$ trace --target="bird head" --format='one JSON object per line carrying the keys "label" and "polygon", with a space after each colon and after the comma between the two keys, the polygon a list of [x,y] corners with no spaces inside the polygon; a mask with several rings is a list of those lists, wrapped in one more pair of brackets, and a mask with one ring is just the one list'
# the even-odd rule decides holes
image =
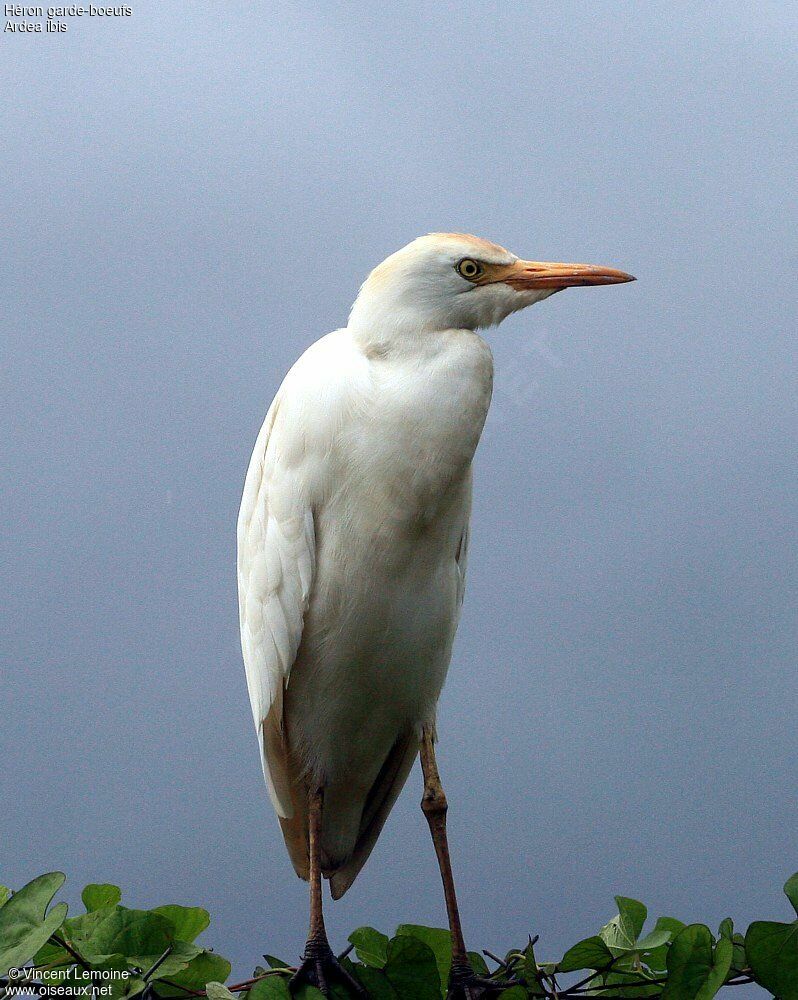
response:
{"label": "bird head", "polygon": [[375,268],[363,284],[350,314],[349,325],[352,329],[401,333],[454,329],[477,329],[497,325],[510,314],[544,299],[563,289],[574,286],[616,284],[635,280],[631,275],[610,267],[573,263],[558,263],[523,260],[498,245],[470,235],[434,233],[415,240],[393,254]]}

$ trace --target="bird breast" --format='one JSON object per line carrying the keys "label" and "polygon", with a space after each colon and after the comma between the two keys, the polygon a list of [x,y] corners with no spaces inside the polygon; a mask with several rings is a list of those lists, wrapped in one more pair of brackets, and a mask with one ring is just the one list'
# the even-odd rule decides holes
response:
{"label": "bird breast", "polygon": [[492,389],[492,358],[486,343],[474,333],[463,331],[429,334],[422,353],[406,357],[370,360],[369,387],[355,418],[342,436],[342,458],[347,466],[339,482],[347,484],[372,533],[414,537],[426,533],[460,501],[487,413]]}
{"label": "bird breast", "polygon": [[372,570],[376,559],[388,573],[401,577],[403,564],[419,558],[419,541],[431,560],[444,550],[451,559],[469,514],[471,462],[484,425],[492,389],[492,360],[488,345],[471,331],[447,331],[424,334],[425,339],[405,349],[376,356],[363,352],[349,330],[340,330],[321,339],[304,353],[286,378],[274,404],[274,426],[262,473],[267,480],[279,468],[281,480],[299,494],[314,518],[319,559],[326,548],[332,565],[363,573],[366,567],[353,565],[370,552]]}

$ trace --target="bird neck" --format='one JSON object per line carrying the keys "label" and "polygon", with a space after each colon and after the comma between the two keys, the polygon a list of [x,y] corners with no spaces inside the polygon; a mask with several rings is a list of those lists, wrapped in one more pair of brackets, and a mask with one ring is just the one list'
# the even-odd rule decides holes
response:
{"label": "bird neck", "polygon": [[418,356],[431,348],[439,335],[449,332],[453,325],[446,322],[446,317],[439,318],[425,314],[412,304],[374,299],[361,293],[352,308],[348,323],[348,328],[356,344],[367,356],[406,355]]}
{"label": "bird neck", "polygon": [[351,325],[348,328],[354,342],[363,354],[371,360],[383,359],[406,360],[417,363],[436,356],[442,348],[443,343],[456,334],[465,334],[474,335],[474,331],[426,328],[419,326],[388,325],[381,323],[373,326]]}

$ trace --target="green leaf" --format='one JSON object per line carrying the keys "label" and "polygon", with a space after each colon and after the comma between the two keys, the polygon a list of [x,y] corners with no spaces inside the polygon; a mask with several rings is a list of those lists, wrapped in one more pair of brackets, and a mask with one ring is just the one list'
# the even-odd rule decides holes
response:
{"label": "green leaf", "polygon": [[615,900],[620,912],[599,931],[599,935],[614,953],[633,950],[644,925],[647,915],[647,908],[640,902],[626,897],[616,896]]}
{"label": "green leaf", "polygon": [[87,913],[104,907],[117,905],[121,899],[121,890],[115,885],[106,883],[100,884],[96,884],[92,883],[87,885],[80,894]]}
{"label": "green leaf", "polygon": [[264,954],[264,958],[270,968],[288,968],[290,964],[281,959],[269,954]]}
{"label": "green leaf", "polygon": [[558,972],[565,973],[585,969],[599,970],[608,966],[613,961],[613,955],[605,941],[600,936],[593,936],[578,943],[569,949],[557,965]]}
{"label": "green leaf", "polygon": [[348,941],[354,945],[357,956],[364,965],[378,969],[383,969],[387,961],[389,938],[373,928],[367,926],[358,928],[349,935]]}
{"label": "green leaf", "polygon": [[92,972],[100,973],[111,971],[119,974],[115,977],[106,979],[96,976],[94,980],[95,985],[102,988],[103,994],[96,994],[107,1000],[130,1000],[143,992],[147,985],[141,977],[134,974],[129,970],[127,960],[121,955],[112,955],[106,957],[103,961],[92,965],[90,971],[74,963],[70,969],[42,970],[39,974],[43,983],[56,989],[48,995],[59,997],[79,997],[92,1000]]}
{"label": "green leaf", "polygon": [[487,965],[482,955],[481,956],[478,952],[470,951],[467,954],[472,970],[479,976],[488,976],[490,973]]}
{"label": "green leaf", "polygon": [[354,972],[355,977],[367,991],[370,1000],[397,1000],[397,994],[384,972],[365,965],[357,965]]}
{"label": "green leaf", "polygon": [[[399,934],[388,943],[388,960],[384,971],[399,1000],[439,1000],[442,993],[441,983],[436,956],[430,947],[417,936],[406,934]],[[426,931],[431,929],[421,928]]]}
{"label": "green leaf", "polygon": [[145,981],[139,977],[132,977],[125,981],[121,981],[121,985],[117,987],[112,984],[112,997],[116,1000],[130,1000],[143,992],[147,985]]}
{"label": "green leaf", "polygon": [[[624,996],[633,994],[637,998],[655,997],[660,998],[662,991],[662,985],[650,983],[647,973],[638,967],[625,972],[603,974],[602,976],[591,984],[593,990],[597,992],[606,988],[608,993],[617,996]],[[612,991],[612,986],[621,986],[623,991]]]}
{"label": "green leaf", "polygon": [[210,917],[208,911],[199,907],[188,907],[177,905],[167,905],[154,908],[151,912],[159,914],[171,922],[174,929],[174,936],[177,940],[190,943],[210,925]]}
{"label": "green leaf", "polygon": [[75,960],[64,948],[48,940],[37,952],[32,958],[32,963],[35,967],[50,966],[60,966],[73,964]]}
{"label": "green leaf", "polygon": [[669,929],[656,926],[651,932],[638,940],[636,946],[636,950],[641,953],[649,952],[653,951],[666,944],[672,939],[673,934]]}
{"label": "green leaf", "polygon": [[211,981],[206,984],[206,993],[209,1000],[237,1000],[236,996],[232,993],[221,983],[215,981]]}
{"label": "green leaf", "polygon": [[[356,993],[353,988],[333,975],[332,981],[328,983],[330,992],[328,1000],[361,1000],[362,994]],[[358,963],[353,963],[353,967],[366,968]],[[350,973],[355,981],[358,982],[352,970]],[[375,970],[374,971],[380,972],[383,970]]]}
{"label": "green leaf", "polygon": [[444,929],[408,924],[402,924],[397,929],[397,936],[409,936],[425,944],[432,952],[435,958],[442,996],[446,996],[452,956],[452,944],[450,931]]}
{"label": "green leaf", "polygon": [[91,980],[83,969],[77,966],[66,969],[62,969],[48,973],[43,971],[40,976],[43,984],[53,991],[48,995],[55,996],[77,998],[81,1000],[91,1000]]}
{"label": "green leaf", "polygon": [[748,965],[745,952],[745,945],[743,936],[739,933],[735,933],[733,921],[731,918],[726,918],[720,923],[718,932],[719,936],[732,942],[732,949],[733,947],[731,968],[727,978],[730,978],[747,969]]}
{"label": "green leaf", "polygon": [[732,964],[733,970],[743,971],[749,967],[745,947],[745,940],[742,934],[736,933],[732,937],[733,947],[733,953]]}
{"label": "green leaf", "polygon": [[277,975],[270,975],[256,982],[246,995],[246,1000],[292,1000],[287,981],[285,978]]}
{"label": "green leaf", "polygon": [[157,969],[152,975],[153,980],[165,978],[169,978],[186,969],[190,962],[200,954],[201,950],[198,946],[182,941],[174,941],[169,947],[169,954],[161,960],[163,953],[154,957],[150,955],[133,956],[131,961],[146,973],[156,962],[160,962]]}
{"label": "green leaf", "polygon": [[128,973],[128,978],[115,978],[101,981],[101,985],[110,987],[110,994],[105,994],[115,1000],[129,1000],[143,991],[146,985],[144,979],[129,972],[129,964],[127,958],[119,953],[108,957],[102,961],[92,966],[100,971],[110,970],[121,974]]}
{"label": "green leaf", "polygon": [[53,933],[57,931],[65,920],[67,909],[66,903],[59,903],[47,912],[47,907],[66,879],[62,873],[55,872],[39,876],[11,896],[0,909],[0,975],[5,975],[11,967],[22,966],[37,953]]}
{"label": "green leaf", "polygon": [[784,893],[786,894],[797,914],[798,914],[798,873],[796,873],[788,879],[783,888]]}
{"label": "green leaf", "polygon": [[526,989],[519,985],[515,985],[504,990],[498,995],[500,1000],[528,1000],[529,995]]}
{"label": "green leaf", "polygon": [[[305,982],[304,982],[294,989],[293,1000],[326,1000],[322,992],[315,987]],[[336,998],[335,986],[331,985],[332,997]]]}
{"label": "green leaf", "polygon": [[758,921],[751,924],[745,936],[745,950],[755,981],[783,1000],[798,1000],[798,920],[790,924],[765,921]]}
{"label": "green leaf", "polygon": [[[644,959],[646,965],[653,970],[662,971],[666,970],[666,964],[668,948],[667,942],[655,947],[647,947],[643,949],[646,953]],[[683,922],[675,918],[665,916],[658,918],[652,934],[661,933],[667,933],[670,942],[686,927]]]}
{"label": "green leaf", "polygon": [[11,890],[7,887],[3,885],[0,885],[0,908],[4,905],[11,896]]}
{"label": "green leaf", "polygon": [[[44,986],[48,987],[59,986],[62,984],[72,986],[76,985],[77,981],[74,968],[67,969],[47,970],[36,970],[36,978],[42,982]],[[19,982],[21,977],[16,973],[13,978],[9,976],[9,982]],[[88,981],[81,984],[85,987],[86,985],[91,986]],[[81,976],[83,975],[83,969],[78,969]]]}
{"label": "green leaf", "polygon": [[[209,981],[224,982],[231,974],[231,964],[223,957],[215,953],[204,951],[191,960],[183,970],[176,974],[168,977],[172,982],[189,989],[198,991],[204,989]],[[155,979],[159,978],[160,969],[155,975]]]}
{"label": "green leaf", "polygon": [[64,923],[64,937],[89,961],[94,956],[122,954],[128,957],[143,954],[155,955],[154,961],[175,940],[171,926],[164,918],[143,910],[131,910],[117,905],[99,908],[68,920]]}
{"label": "green leaf", "polygon": [[172,923],[161,915],[150,911],[128,909],[121,906],[113,906],[89,912],[66,922],[65,931],[70,941],[88,962],[99,961],[104,955],[123,954],[130,964],[146,971],[159,960],[167,948],[172,950],[155,973],[157,978],[170,977],[183,970],[203,950],[192,944],[176,940]]}
{"label": "green leaf", "polygon": [[[541,967],[536,958],[533,941],[530,939],[528,945],[524,951],[523,970],[523,974],[530,995],[536,995],[541,996],[546,994],[546,989],[541,985],[540,974]],[[555,966],[553,966],[551,970],[553,974]]]}
{"label": "green leaf", "polygon": [[675,938],[668,952],[667,961],[668,981],[662,992],[662,1000],[711,1000],[723,984],[731,966],[733,948],[731,940],[722,937],[713,951],[713,938],[709,928],[701,924],[692,924],[684,928]]}
{"label": "green leaf", "polygon": [[530,985],[538,981],[538,965],[533,942],[530,935],[529,943],[524,951],[523,974],[526,981]]}
{"label": "green leaf", "polygon": [[636,940],[641,933],[647,917],[647,909],[644,904],[636,900],[626,897],[616,896],[615,900],[619,908],[619,914],[623,919],[624,923],[628,926],[631,932],[631,936]]}

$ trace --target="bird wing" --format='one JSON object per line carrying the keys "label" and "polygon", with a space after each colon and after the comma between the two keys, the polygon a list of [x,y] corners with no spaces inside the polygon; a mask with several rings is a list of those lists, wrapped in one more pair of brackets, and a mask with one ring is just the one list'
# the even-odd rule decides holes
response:
{"label": "bird wing", "polygon": [[278,461],[280,447],[279,392],[259,433],[247,473],[238,520],[238,582],[241,643],[253,716],[259,739],[263,771],[270,797],[279,818],[292,818],[294,809],[283,725],[283,695],[299,647],[315,569],[315,537],[313,513],[288,463]]}

